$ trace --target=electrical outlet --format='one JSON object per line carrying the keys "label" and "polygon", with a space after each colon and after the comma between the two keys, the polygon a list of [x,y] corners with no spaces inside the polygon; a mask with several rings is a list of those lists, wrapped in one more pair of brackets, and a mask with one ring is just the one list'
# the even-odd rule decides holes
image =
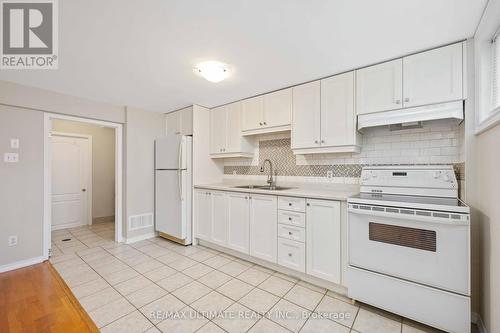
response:
{"label": "electrical outlet", "polygon": [[19,149],[19,139],[15,138],[11,139],[10,140],[10,148],[13,149]]}
{"label": "electrical outlet", "polygon": [[19,162],[19,154],[17,153],[4,153],[4,162],[9,163],[15,163]]}
{"label": "electrical outlet", "polygon": [[233,175],[237,175],[237,174],[236,170],[233,170]]}
{"label": "electrical outlet", "polygon": [[328,179],[332,179],[333,177],[333,172],[334,171],[331,170],[327,171],[327,177]]}
{"label": "electrical outlet", "polygon": [[14,236],[9,236],[8,241],[8,246],[16,246],[18,243],[18,239],[17,235],[12,235]]}

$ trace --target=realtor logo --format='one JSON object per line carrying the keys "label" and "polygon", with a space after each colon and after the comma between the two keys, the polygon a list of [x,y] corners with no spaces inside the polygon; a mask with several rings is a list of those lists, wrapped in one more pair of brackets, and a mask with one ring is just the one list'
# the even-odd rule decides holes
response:
{"label": "realtor logo", "polygon": [[33,0],[29,1],[9,0],[0,0],[2,24],[1,25],[1,69],[58,69],[57,10],[57,0]]}

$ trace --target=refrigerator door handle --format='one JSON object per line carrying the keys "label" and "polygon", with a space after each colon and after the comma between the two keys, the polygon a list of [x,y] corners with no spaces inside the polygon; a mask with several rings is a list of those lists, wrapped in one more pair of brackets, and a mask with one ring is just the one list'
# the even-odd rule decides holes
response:
{"label": "refrigerator door handle", "polygon": [[180,170],[177,170],[178,176],[178,187],[180,199],[181,201],[185,200],[183,198],[183,194],[182,177],[182,170],[178,169]]}

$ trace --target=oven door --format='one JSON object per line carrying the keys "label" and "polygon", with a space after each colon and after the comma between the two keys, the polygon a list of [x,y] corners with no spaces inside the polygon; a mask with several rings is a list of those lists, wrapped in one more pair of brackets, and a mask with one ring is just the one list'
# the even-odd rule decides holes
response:
{"label": "oven door", "polygon": [[456,222],[432,217],[411,215],[400,213],[388,213],[381,207],[377,207],[377,211],[358,209],[356,205],[349,205],[348,220],[348,263],[352,266],[388,275],[470,296],[469,271],[469,222],[460,221]]}

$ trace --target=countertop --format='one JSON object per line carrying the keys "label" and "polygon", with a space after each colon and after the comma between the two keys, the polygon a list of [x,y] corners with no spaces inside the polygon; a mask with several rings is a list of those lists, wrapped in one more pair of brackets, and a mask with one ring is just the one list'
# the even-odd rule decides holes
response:
{"label": "countertop", "polygon": [[193,186],[198,189],[203,189],[249,193],[274,195],[309,198],[344,201],[348,198],[359,193],[359,185],[327,183],[285,183],[280,182],[276,185],[284,187],[291,187],[291,189],[279,190],[266,190],[239,188],[235,188],[235,186],[242,185],[268,185],[265,183],[254,181],[226,181],[219,183],[197,185]]}

